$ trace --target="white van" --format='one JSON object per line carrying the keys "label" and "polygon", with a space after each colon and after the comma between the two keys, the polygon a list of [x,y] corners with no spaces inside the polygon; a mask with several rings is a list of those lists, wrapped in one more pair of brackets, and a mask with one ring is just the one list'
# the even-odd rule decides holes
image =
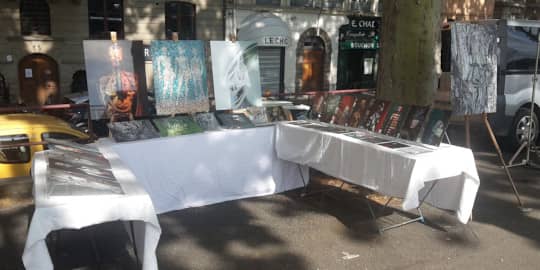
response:
{"label": "white van", "polygon": [[[497,20],[500,52],[497,81],[497,112],[488,116],[496,135],[503,138],[503,143],[514,148],[518,146],[527,139],[528,130],[531,125],[530,114],[531,99],[533,76],[535,69],[538,39],[540,28],[540,21],[514,20]],[[538,118],[540,111],[540,83],[536,82],[535,112],[532,123],[534,139],[538,138]]]}

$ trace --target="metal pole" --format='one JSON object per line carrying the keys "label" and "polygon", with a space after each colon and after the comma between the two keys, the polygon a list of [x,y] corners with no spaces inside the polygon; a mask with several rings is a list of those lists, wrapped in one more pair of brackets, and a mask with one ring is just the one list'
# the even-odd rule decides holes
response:
{"label": "metal pole", "polygon": [[536,56],[535,69],[533,77],[533,83],[532,87],[530,115],[528,134],[527,144],[526,161],[528,164],[530,160],[531,143],[532,135],[532,134],[534,121],[533,122],[535,99],[535,92],[537,79],[538,69],[538,65],[540,54],[540,36],[539,34],[537,41],[537,52]]}

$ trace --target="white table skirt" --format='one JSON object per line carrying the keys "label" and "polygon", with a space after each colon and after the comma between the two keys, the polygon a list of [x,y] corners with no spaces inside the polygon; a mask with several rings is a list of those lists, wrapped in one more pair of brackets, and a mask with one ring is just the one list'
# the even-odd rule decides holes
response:
{"label": "white table skirt", "polygon": [[137,179],[149,194],[158,213],[212,204],[232,200],[273,194],[301,187],[303,183],[300,172],[304,175],[306,182],[309,178],[308,168],[286,161],[277,158],[274,145],[274,126],[245,129],[216,131],[171,137],[120,143],[115,143],[107,139],[97,142],[103,147],[109,148],[116,152],[135,175]]}
{"label": "white table skirt", "polygon": [[284,123],[279,123],[277,127],[276,136],[276,150],[279,158],[311,167],[348,182],[366,187],[386,195],[403,198],[402,209],[408,210],[418,207],[420,198],[427,192],[430,181],[439,180],[434,188],[425,201],[438,208],[456,211],[457,217],[462,223],[466,223],[470,217],[480,182],[472,152],[468,149],[444,144],[432,152],[414,155],[405,153],[378,145],[358,140],[345,135],[325,132]]}
{"label": "white table skirt", "polygon": [[139,256],[143,250],[142,257],[143,269],[148,270],[158,269],[155,252],[161,232],[160,226],[149,196],[137,183],[132,173],[122,165],[116,154],[106,150],[102,152],[109,161],[116,179],[120,182],[125,194],[121,195],[68,196],[46,196],[46,173],[47,163],[43,152],[36,153],[33,162],[34,193],[36,206],[29,229],[24,251],[22,258],[26,269],[34,269],[53,270],[53,265],[47,247],[45,239],[49,232],[61,229],[78,229],[96,224],[117,220],[130,221],[136,221],[135,240]]}

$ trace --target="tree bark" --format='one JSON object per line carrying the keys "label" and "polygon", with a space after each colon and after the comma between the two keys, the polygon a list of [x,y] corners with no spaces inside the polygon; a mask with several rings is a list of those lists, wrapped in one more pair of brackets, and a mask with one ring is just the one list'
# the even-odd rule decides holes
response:
{"label": "tree bark", "polygon": [[438,81],[440,54],[440,24],[441,0],[383,0],[382,34],[377,83],[377,97],[381,99],[404,104],[426,106],[432,104]]}

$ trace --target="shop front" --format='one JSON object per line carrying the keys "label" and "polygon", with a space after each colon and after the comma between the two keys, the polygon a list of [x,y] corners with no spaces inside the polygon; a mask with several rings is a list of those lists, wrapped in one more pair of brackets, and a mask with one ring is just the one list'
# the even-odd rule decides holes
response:
{"label": "shop front", "polygon": [[257,13],[246,17],[240,24],[238,30],[238,40],[253,40],[257,42],[259,59],[261,82],[261,87],[263,94],[278,94],[284,92],[284,78],[285,56],[285,50],[289,43],[289,30],[287,25],[278,17],[269,13]]}
{"label": "shop front", "polygon": [[337,80],[337,89],[375,88],[376,83],[379,43],[379,36],[381,17],[354,17],[350,16],[348,24],[341,26],[339,30],[339,50]]}

